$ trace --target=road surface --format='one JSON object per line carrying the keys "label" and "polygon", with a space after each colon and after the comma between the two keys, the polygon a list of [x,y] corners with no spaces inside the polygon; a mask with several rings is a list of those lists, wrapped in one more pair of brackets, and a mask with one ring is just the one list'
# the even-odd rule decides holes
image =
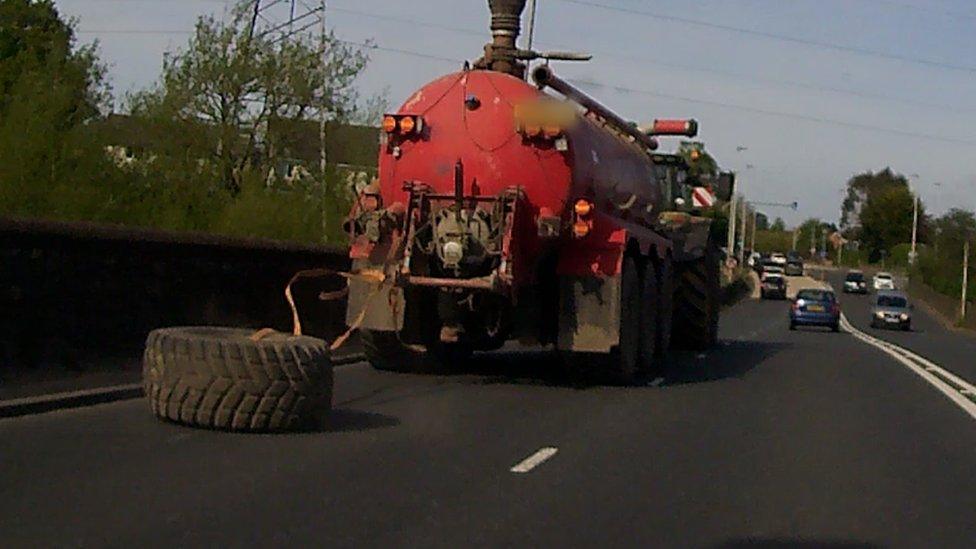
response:
{"label": "road surface", "polygon": [[[709,354],[679,354],[664,379],[642,388],[595,387],[563,374],[548,353],[518,350],[477,357],[463,374],[448,376],[397,375],[358,364],[338,368],[334,418],[321,431],[289,435],[243,435],[196,430],[155,421],[140,400],[0,421],[0,529],[4,546],[160,547],[165,546],[406,546],[795,547],[976,547],[976,420],[892,357],[846,333],[787,329],[786,303],[749,300],[726,312],[722,322],[723,346]],[[884,334],[976,381],[970,341],[921,318],[915,334]],[[860,322],[862,302],[843,299],[850,321]]]}

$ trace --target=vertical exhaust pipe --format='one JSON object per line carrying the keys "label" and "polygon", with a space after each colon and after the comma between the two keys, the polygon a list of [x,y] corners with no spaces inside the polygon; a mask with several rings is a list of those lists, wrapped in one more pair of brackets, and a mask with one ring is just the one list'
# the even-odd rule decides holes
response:
{"label": "vertical exhaust pipe", "polygon": [[524,76],[525,69],[523,64],[517,60],[517,39],[520,33],[521,25],[521,16],[528,0],[488,0],[489,7],[491,14],[491,24],[492,42],[485,47],[485,56],[481,61],[485,69],[508,73],[520,78]]}

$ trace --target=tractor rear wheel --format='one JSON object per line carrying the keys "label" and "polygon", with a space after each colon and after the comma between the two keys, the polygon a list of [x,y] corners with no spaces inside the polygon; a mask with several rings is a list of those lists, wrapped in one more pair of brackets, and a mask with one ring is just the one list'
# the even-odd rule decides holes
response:
{"label": "tractor rear wheel", "polygon": [[148,336],[144,355],[143,372],[144,388],[153,414],[162,419],[193,426],[240,431],[284,431],[312,426],[331,408],[333,374],[326,342],[316,338],[278,333],[252,339],[253,330],[211,327],[182,327],[153,330]]}
{"label": "tractor rear wheel", "polygon": [[681,348],[696,350],[704,350],[714,346],[718,339],[718,326],[720,307],[720,263],[717,250],[710,246],[701,258],[679,264],[677,271],[673,319],[673,344]]}
{"label": "tractor rear wheel", "polygon": [[659,356],[664,357],[671,345],[673,326],[674,280],[674,265],[670,256],[666,256],[656,263],[657,268],[658,288],[659,299],[658,304],[658,316],[656,338],[656,350]]}
{"label": "tractor rear wheel", "polygon": [[642,282],[642,289],[640,299],[640,348],[639,359],[641,372],[646,375],[652,373],[656,368],[659,355],[657,344],[659,340],[661,295],[658,268],[654,259],[648,259],[645,264]]}
{"label": "tractor rear wheel", "polygon": [[608,356],[610,367],[610,371],[613,381],[622,385],[633,385],[639,381],[641,372],[640,350],[641,332],[642,284],[636,261],[632,254],[628,253],[624,256],[621,275],[620,303],[618,343]]}

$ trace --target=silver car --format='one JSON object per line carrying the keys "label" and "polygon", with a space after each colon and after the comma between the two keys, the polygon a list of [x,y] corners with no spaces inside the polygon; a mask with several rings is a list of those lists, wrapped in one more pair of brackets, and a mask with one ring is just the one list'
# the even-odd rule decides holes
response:
{"label": "silver car", "polygon": [[909,302],[908,296],[901,291],[881,290],[875,296],[871,311],[871,326],[875,328],[894,328],[907,331],[911,329],[912,313],[914,307]]}

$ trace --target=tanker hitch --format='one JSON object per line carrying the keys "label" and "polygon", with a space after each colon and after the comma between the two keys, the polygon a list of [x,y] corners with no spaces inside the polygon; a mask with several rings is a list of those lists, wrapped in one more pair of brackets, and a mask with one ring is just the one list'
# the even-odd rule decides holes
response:
{"label": "tanker hitch", "polygon": [[522,194],[518,188],[511,188],[497,196],[472,196],[463,194],[463,166],[459,161],[455,168],[455,192],[451,195],[434,193],[428,185],[416,182],[406,182],[403,187],[409,194],[404,230],[407,236],[400,271],[400,284],[442,288],[446,290],[484,290],[508,295],[513,279],[513,263],[510,251],[512,232]]}

